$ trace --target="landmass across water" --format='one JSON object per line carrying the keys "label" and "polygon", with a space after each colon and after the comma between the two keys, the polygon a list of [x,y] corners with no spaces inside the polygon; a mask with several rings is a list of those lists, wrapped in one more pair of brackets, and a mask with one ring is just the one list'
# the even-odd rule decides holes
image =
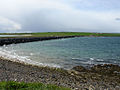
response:
{"label": "landmass across water", "polygon": [[1,37],[0,35],[0,46],[5,45],[12,44],[23,43],[28,42],[41,41],[46,40],[59,39],[66,38],[81,37],[120,37],[120,33],[94,33],[80,32],[44,32],[44,33],[42,32],[40,33],[0,33]]}
{"label": "landmass across water", "polygon": [[[109,37],[114,37],[112,36],[117,37],[119,37],[120,35],[120,33],[96,33],[82,32],[39,32],[37,33],[0,33],[0,35],[15,35],[19,37],[22,37],[20,36],[25,37],[51,37],[64,36],[92,36],[90,37],[95,36],[101,36],[106,37],[104,36]],[[9,37],[13,37],[15,36],[11,36]]]}

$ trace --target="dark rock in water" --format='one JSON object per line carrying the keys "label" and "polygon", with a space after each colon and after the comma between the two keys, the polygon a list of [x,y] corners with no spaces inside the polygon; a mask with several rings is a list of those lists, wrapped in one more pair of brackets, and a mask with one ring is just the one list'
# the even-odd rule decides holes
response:
{"label": "dark rock in water", "polygon": [[82,66],[76,66],[71,69],[79,72],[84,72],[88,70],[84,67]]}

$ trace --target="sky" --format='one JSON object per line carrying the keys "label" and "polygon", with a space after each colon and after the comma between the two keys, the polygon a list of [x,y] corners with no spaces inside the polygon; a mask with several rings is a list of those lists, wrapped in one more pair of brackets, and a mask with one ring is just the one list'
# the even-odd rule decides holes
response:
{"label": "sky", "polygon": [[107,32],[112,33],[112,32],[116,33],[120,33],[120,0],[0,0],[0,33],[12,33],[31,32]]}

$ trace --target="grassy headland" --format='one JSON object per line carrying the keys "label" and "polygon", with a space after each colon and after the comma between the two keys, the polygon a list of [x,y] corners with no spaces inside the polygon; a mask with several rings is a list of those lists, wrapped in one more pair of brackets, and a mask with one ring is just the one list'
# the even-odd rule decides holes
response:
{"label": "grassy headland", "polygon": [[[22,43],[31,42],[39,41],[48,40],[59,39],[66,38],[81,37],[120,37],[120,33],[92,33],[78,32],[44,32],[44,33],[42,32],[40,33],[0,33],[0,35],[2,35],[0,38],[0,46],[12,44]],[[8,36],[3,36],[6,35]]]}
{"label": "grassy headland", "polygon": [[[80,32],[41,32],[37,33],[0,33],[0,35],[29,35],[24,37],[48,37],[61,36],[92,36],[101,37],[99,36],[108,37],[120,37],[120,33],[94,33]],[[32,36],[29,36],[30,35]]]}

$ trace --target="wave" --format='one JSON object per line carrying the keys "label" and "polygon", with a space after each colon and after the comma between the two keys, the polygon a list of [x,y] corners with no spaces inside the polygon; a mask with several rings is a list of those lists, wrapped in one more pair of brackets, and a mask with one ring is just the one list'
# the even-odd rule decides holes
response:
{"label": "wave", "polygon": [[[0,47],[0,58],[5,59],[12,61],[21,63],[34,65],[41,66],[47,66],[52,67],[61,68],[61,66],[54,64],[50,63],[52,64],[48,63],[42,63],[35,61],[34,61],[30,59],[29,60],[29,56],[19,56],[16,52],[15,54],[15,50],[5,50],[9,47],[5,46],[2,46],[4,47]],[[33,53],[30,54],[33,55]]]}
{"label": "wave", "polygon": [[80,64],[81,63],[83,65],[91,65],[104,64],[115,64],[119,62],[115,61],[117,59],[114,60],[104,59],[89,57],[91,58],[72,58],[72,60],[77,62],[78,60]]}

